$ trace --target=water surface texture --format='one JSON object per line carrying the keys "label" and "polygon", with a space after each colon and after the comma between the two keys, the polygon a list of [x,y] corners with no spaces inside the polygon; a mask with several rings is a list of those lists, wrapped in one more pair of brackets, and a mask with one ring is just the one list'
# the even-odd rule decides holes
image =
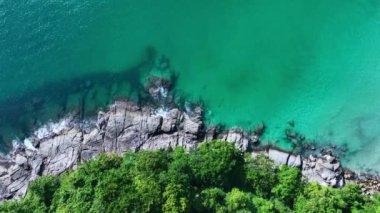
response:
{"label": "water surface texture", "polygon": [[[143,88],[139,81],[149,73],[149,47],[166,55],[179,77],[175,89],[177,94],[194,101],[202,100],[207,108],[206,116],[209,124],[222,123],[228,126],[239,126],[250,128],[261,121],[268,125],[266,140],[277,140],[281,146],[285,146],[281,139],[290,119],[295,121],[297,130],[322,144],[332,143],[347,146],[346,164],[355,169],[371,169],[380,171],[380,13],[378,0],[246,0],[223,1],[133,0],[118,0],[100,1],[80,0],[14,1],[0,0],[0,113],[1,139],[4,147],[10,138],[27,133],[30,127],[41,121],[39,112],[43,111],[46,120],[58,117],[84,98],[89,97],[86,106],[94,109],[119,95],[131,96]],[[88,95],[85,88],[96,87],[94,94]]]}

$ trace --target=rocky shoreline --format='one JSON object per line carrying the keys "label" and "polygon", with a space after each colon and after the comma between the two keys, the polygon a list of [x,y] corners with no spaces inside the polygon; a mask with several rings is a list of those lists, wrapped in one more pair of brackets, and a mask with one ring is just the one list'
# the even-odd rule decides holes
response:
{"label": "rocky shoreline", "polygon": [[101,153],[116,153],[121,154],[127,151],[152,150],[173,148],[179,146],[189,149],[193,148],[204,142],[217,139],[235,143],[236,147],[245,152],[249,152],[253,156],[262,153],[272,159],[277,164],[300,168],[304,177],[310,181],[315,181],[322,185],[341,187],[348,182],[354,182],[362,186],[364,192],[369,194],[380,191],[380,183],[378,177],[374,176],[364,179],[359,175],[344,169],[337,158],[330,153],[325,153],[317,155],[303,156],[268,147],[257,147],[264,128],[263,124],[258,126],[255,131],[249,133],[239,128],[233,128],[221,131],[217,128],[205,127],[203,120],[201,107],[194,107],[190,109],[179,109],[173,104],[161,103],[168,98],[167,90],[171,83],[157,77],[147,83],[147,90],[155,101],[160,104],[153,106],[142,106],[127,100],[120,100],[109,106],[107,110],[99,111],[97,119],[82,121],[77,116],[69,115],[55,123],[51,123],[41,127],[22,143],[15,143],[13,150],[6,156],[0,157],[0,201],[14,199],[24,196],[31,181],[41,176],[48,175],[59,175],[68,170],[77,168],[78,164],[88,161]]}

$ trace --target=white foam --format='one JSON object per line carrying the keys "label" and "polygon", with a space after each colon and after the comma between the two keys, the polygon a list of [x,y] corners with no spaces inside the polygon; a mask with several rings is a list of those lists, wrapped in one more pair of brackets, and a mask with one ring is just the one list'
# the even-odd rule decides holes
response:
{"label": "white foam", "polygon": [[37,150],[33,145],[30,139],[29,138],[25,138],[27,139],[24,139],[24,143],[25,147],[31,150],[37,151],[35,150]]}
{"label": "white foam", "polygon": [[59,134],[64,130],[68,128],[71,120],[70,118],[63,118],[59,122],[53,123],[55,122],[50,122],[42,126],[35,131],[34,134],[37,138],[37,139],[41,139],[49,137],[55,134]]}
{"label": "white foam", "polygon": [[159,87],[159,90],[162,97],[167,98],[168,94],[168,90],[163,87]]}
{"label": "white foam", "polygon": [[167,116],[169,112],[169,110],[165,108],[159,108],[155,111],[155,115],[157,115],[163,117],[167,117]]}

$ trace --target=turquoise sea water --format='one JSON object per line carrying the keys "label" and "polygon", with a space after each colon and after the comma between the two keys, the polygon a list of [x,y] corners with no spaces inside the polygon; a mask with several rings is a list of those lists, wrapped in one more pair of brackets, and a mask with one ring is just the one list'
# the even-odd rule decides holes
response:
{"label": "turquoise sea water", "polygon": [[12,138],[24,136],[32,128],[51,119],[55,119],[85,102],[86,112],[90,113],[115,97],[124,96],[139,98],[139,92],[142,88],[141,80],[150,74],[150,56],[156,51],[167,56],[178,77],[174,92],[193,101],[202,100],[207,108],[206,117],[208,122],[250,128],[261,121],[268,125],[266,140],[278,140],[281,147],[286,145],[281,139],[289,120],[295,120],[297,130],[321,144],[347,145],[345,164],[355,169],[372,169],[380,172],[380,2],[375,0],[301,0],[285,1],[281,0],[187,1],[120,0],[14,1],[0,0],[0,132],[3,151]]}

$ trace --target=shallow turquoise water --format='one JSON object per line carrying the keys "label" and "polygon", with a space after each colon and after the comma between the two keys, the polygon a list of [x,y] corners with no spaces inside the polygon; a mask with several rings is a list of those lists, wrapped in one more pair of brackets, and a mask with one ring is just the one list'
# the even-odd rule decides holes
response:
{"label": "shallow turquoise water", "polygon": [[178,76],[175,93],[195,101],[202,100],[207,108],[206,115],[208,122],[249,128],[262,121],[269,126],[265,140],[277,140],[281,146],[287,146],[281,139],[288,120],[295,120],[297,130],[320,143],[346,144],[348,148],[345,164],[357,169],[371,168],[380,171],[380,25],[379,3],[375,0],[304,0],[284,1],[277,0],[225,1],[183,1],[167,0],[158,2],[150,0],[68,1],[29,1],[25,3],[2,0],[0,4],[0,130],[4,145],[12,138],[26,134],[30,128],[50,119],[54,119],[76,107],[81,100],[86,99],[86,111],[92,111],[120,95],[137,97],[142,87],[140,80],[151,73],[143,52],[150,46],[168,57]]}

